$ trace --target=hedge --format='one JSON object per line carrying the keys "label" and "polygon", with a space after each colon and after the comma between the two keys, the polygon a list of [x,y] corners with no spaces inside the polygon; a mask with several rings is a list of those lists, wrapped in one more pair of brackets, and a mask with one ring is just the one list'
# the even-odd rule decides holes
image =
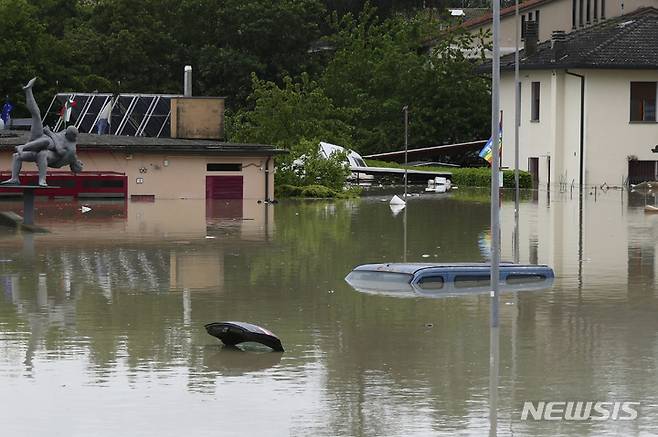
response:
{"label": "hedge", "polygon": [[[452,184],[465,187],[490,187],[491,183],[491,169],[486,167],[472,168],[444,167],[436,167],[424,166],[421,170],[448,172],[452,173]],[[519,182],[520,188],[532,188],[532,179],[530,173],[523,171],[519,171]],[[367,165],[375,167],[398,168],[404,168],[404,166],[397,163],[371,160],[367,160]],[[503,181],[504,187],[509,188],[514,187],[514,170],[503,170]],[[419,167],[407,167],[408,169],[419,170]]]}

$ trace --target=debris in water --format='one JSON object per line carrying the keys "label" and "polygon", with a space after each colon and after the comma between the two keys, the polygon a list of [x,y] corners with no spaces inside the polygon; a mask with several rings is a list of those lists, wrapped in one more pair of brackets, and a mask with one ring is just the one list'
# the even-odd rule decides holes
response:
{"label": "debris in water", "polygon": [[284,352],[280,339],[270,331],[259,326],[243,322],[231,321],[229,322],[218,322],[206,324],[204,329],[211,335],[220,339],[225,345],[230,346],[245,342],[254,342],[262,344],[269,347],[275,351]]}
{"label": "debris in water", "polygon": [[391,205],[405,205],[406,203],[405,201],[396,195],[394,195],[390,202]]}

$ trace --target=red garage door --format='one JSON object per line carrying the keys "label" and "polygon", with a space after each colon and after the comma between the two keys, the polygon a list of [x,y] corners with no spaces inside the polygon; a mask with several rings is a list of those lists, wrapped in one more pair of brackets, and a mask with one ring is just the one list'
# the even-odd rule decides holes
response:
{"label": "red garage door", "polygon": [[243,176],[206,176],[206,199],[243,199]]}

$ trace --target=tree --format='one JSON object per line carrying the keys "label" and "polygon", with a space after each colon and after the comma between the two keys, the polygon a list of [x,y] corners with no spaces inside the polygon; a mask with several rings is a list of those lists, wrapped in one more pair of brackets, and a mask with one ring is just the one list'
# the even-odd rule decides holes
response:
{"label": "tree", "polygon": [[333,159],[327,160],[318,155],[318,146],[320,141],[327,141],[349,146],[350,128],[342,119],[344,115],[307,75],[302,75],[300,81],[295,82],[289,77],[284,78],[284,85],[280,87],[271,81],[259,80],[254,73],[252,77],[253,92],[250,97],[254,105],[254,110],[242,110],[229,119],[229,133],[231,141],[272,144],[289,149],[289,154],[277,159],[277,182],[296,185],[322,184],[334,189],[342,188],[349,173],[343,163],[344,156],[337,156]]}
{"label": "tree", "polygon": [[[328,65],[320,82],[335,105],[351,116],[348,123],[354,127],[353,145],[360,153],[371,153],[399,149],[404,135],[402,108],[408,104],[410,108],[410,145],[440,144],[444,142],[480,137],[482,129],[480,125],[488,116],[488,84],[473,73],[473,64],[462,55],[471,42],[467,34],[441,34],[435,37],[434,30],[439,28],[437,22],[426,14],[420,14],[412,19],[396,17],[380,21],[372,8],[367,8],[356,18],[348,14],[337,23],[337,33],[331,40],[336,47],[335,55]],[[429,41],[436,41],[437,48],[428,51],[425,47]]]}
{"label": "tree", "polygon": [[[183,45],[191,48],[183,51],[190,58],[186,61],[198,67],[199,90],[204,94],[226,96],[228,108],[235,109],[243,107],[251,90],[250,74],[255,73],[261,79],[281,83],[285,76],[297,77],[304,72],[313,70],[313,61],[309,51],[311,44],[320,37],[319,23],[323,21],[326,11],[318,0],[225,0],[208,7],[207,15],[212,18],[197,15],[193,22],[200,34],[190,34],[189,30],[181,29],[175,33],[182,36]],[[178,11],[188,11],[193,0],[184,0]],[[187,28],[190,23],[184,23],[182,27]]]}
{"label": "tree", "polygon": [[306,75],[302,75],[298,83],[289,77],[284,78],[284,83],[281,87],[273,82],[259,79],[254,73],[252,79],[252,93],[249,98],[255,109],[239,111],[229,122],[230,136],[232,141],[264,143],[290,148],[297,144],[303,139],[323,140],[340,144],[349,144],[351,128],[343,121],[345,113],[334,105],[321,88]]}
{"label": "tree", "polygon": [[81,4],[78,19],[67,31],[69,45],[81,67],[80,76],[93,75],[106,79],[117,88],[108,91],[122,91],[164,93],[180,92],[183,66],[178,64],[175,56],[177,45],[166,19],[171,12],[174,2],[169,0],[142,0],[137,2],[130,0],[101,0]]}

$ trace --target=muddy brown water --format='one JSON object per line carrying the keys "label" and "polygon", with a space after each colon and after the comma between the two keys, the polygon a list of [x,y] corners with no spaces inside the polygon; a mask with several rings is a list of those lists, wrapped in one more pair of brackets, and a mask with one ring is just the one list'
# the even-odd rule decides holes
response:
{"label": "muddy brown water", "polygon": [[[36,222],[51,232],[32,236],[0,231],[0,420],[3,436],[23,436],[338,435],[343,436],[484,435],[491,431],[492,398],[498,435],[629,435],[658,433],[658,305],[656,294],[658,216],[646,215],[641,207],[654,199],[612,190],[584,196],[582,211],[576,194],[543,191],[526,193],[520,209],[520,262],[549,264],[557,271],[554,287],[542,292],[502,294],[500,303],[499,376],[495,398],[490,391],[490,297],[486,294],[430,299],[366,295],[351,289],[342,279],[354,266],[367,262],[406,261],[483,261],[490,241],[488,192],[467,191],[411,198],[405,212],[393,213],[382,195],[350,201],[286,201],[266,207],[253,201],[208,203],[188,200],[149,203],[38,201]],[[637,420],[571,421],[521,420],[523,401],[578,401],[640,401]],[[281,337],[286,353],[226,350],[202,328],[206,322],[236,319],[261,324]],[[502,258],[512,260],[513,203],[506,197],[502,204]],[[2,201],[0,209],[20,211],[20,202]]]}

